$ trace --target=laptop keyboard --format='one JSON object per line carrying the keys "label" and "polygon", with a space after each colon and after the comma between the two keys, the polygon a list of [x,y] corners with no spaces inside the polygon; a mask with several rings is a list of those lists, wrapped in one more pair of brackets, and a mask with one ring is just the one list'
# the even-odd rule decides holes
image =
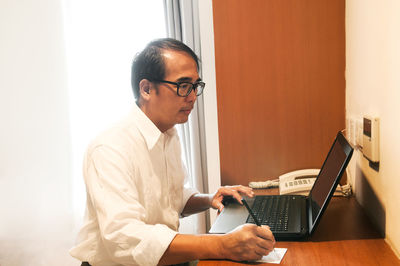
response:
{"label": "laptop keyboard", "polygon": [[[252,207],[251,208],[253,212],[261,224],[270,226],[271,231],[288,231],[289,211],[290,200],[291,196],[289,195],[281,195],[279,196],[256,196]],[[249,215],[246,221],[248,223],[255,223],[254,219]]]}

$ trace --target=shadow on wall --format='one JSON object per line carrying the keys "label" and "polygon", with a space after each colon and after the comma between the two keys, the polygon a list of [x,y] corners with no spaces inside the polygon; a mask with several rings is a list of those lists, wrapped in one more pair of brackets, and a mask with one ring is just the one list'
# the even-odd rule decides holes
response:
{"label": "shadow on wall", "polygon": [[375,193],[364,173],[358,164],[355,178],[356,194],[356,198],[358,202],[362,205],[366,213],[375,227],[383,238],[385,235],[386,213],[384,207]]}

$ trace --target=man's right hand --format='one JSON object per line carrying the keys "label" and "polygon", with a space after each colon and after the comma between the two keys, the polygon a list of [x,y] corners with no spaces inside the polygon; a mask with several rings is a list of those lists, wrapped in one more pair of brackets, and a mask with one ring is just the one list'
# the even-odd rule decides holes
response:
{"label": "man's right hand", "polygon": [[268,226],[257,226],[253,224],[245,224],[238,227],[232,231],[221,237],[223,237],[221,250],[224,258],[225,258],[237,261],[251,261],[258,260],[269,253],[274,249],[275,244],[275,240],[273,235]]}
{"label": "man's right hand", "polygon": [[198,259],[228,259],[238,261],[253,261],[258,260],[273,250],[275,243],[273,235],[268,226],[257,226],[253,224],[245,224],[224,235],[216,234],[191,235],[177,234],[161,258],[158,264],[163,265],[177,264]]}

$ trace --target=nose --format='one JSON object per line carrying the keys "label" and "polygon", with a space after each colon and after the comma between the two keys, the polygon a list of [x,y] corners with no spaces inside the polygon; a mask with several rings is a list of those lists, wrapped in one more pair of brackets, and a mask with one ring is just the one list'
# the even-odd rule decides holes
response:
{"label": "nose", "polygon": [[192,102],[196,101],[197,97],[195,90],[193,90],[189,93],[190,94],[186,96],[186,101],[191,102]]}

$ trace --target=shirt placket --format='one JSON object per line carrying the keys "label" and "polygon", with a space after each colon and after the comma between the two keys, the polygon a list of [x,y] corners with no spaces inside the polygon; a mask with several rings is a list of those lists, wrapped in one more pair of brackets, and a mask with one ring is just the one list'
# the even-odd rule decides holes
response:
{"label": "shirt placket", "polygon": [[170,195],[171,187],[170,172],[168,164],[167,152],[168,150],[167,146],[168,140],[167,136],[164,135],[163,138],[163,143],[162,147],[164,164],[165,164],[165,172],[167,187],[168,188],[167,192],[168,206],[170,210],[172,209],[172,205]]}

